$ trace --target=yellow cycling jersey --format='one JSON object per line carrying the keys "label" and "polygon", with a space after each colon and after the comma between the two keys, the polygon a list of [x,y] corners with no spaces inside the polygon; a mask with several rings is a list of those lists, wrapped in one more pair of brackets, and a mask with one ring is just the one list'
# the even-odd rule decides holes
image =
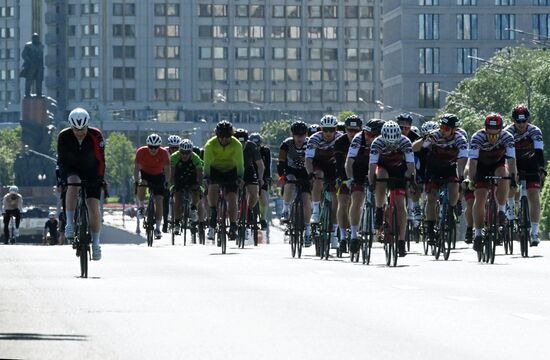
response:
{"label": "yellow cycling jersey", "polygon": [[209,177],[211,168],[214,168],[221,172],[227,172],[235,168],[237,169],[237,175],[242,178],[244,173],[244,159],[242,146],[238,139],[232,136],[229,144],[222,146],[216,136],[215,136],[208,140],[204,147],[204,172],[206,177]]}

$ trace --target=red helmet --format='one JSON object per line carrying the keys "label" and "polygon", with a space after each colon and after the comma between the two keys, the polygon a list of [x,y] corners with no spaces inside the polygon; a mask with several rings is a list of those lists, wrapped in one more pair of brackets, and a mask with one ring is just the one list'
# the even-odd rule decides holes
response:
{"label": "red helmet", "polygon": [[503,120],[501,115],[497,113],[491,113],[485,117],[485,128],[488,129],[502,129],[503,125]]}
{"label": "red helmet", "polygon": [[523,104],[519,104],[513,108],[512,113],[512,117],[514,121],[518,122],[522,122],[529,121],[530,117],[530,113],[527,107]]}

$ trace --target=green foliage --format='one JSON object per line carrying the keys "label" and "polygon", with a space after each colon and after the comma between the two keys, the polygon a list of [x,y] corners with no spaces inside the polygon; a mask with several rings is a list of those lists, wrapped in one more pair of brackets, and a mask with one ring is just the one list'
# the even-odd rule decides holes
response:
{"label": "green foliage", "polygon": [[[541,217],[540,224],[541,230],[540,230],[542,238],[547,239],[549,238],[550,228],[550,179],[547,178],[541,193]],[[546,169],[549,174],[550,172],[550,161],[548,161]]]}
{"label": "green foliage", "polygon": [[356,113],[350,110],[342,110],[337,116],[338,121],[343,123],[348,116],[356,114]]}
{"label": "green foliage", "polygon": [[112,196],[120,195],[124,197],[130,195],[134,164],[135,150],[133,144],[123,133],[113,132],[108,136],[105,153],[106,161],[106,180],[110,187],[110,192]]}
{"label": "green foliage", "polygon": [[22,149],[21,132],[21,128],[19,125],[17,128],[11,129],[4,129],[0,130],[0,186],[7,186],[13,184],[15,180],[14,165],[15,159]]}
{"label": "green foliage", "polygon": [[279,146],[284,140],[291,135],[290,130],[291,120],[276,120],[268,122],[264,122],[260,130],[260,133],[263,139],[263,143],[270,147],[273,152],[278,153]]}
{"label": "green foliage", "polygon": [[[503,49],[485,63],[480,62],[479,67],[474,76],[463,80],[447,98],[447,104],[441,109],[440,113],[450,112],[458,115],[461,120],[462,125],[470,135],[482,127],[485,116],[491,112],[499,112],[508,122],[511,115],[511,110],[517,103],[528,103],[528,94],[530,90],[532,122],[541,128],[546,144],[550,144],[550,52],[540,49],[530,49],[523,47],[516,47]],[[550,153],[547,146],[544,153],[547,159]]]}

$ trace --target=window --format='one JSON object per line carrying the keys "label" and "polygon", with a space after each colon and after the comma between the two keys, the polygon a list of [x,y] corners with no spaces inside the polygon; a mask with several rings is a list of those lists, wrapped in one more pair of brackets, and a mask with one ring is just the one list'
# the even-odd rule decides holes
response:
{"label": "window", "polygon": [[95,35],[99,34],[99,25],[83,25],[82,28],[82,34],[85,35]]}
{"label": "window", "polygon": [[263,81],[264,79],[264,69],[262,68],[251,68],[249,74],[250,80],[255,81]]}
{"label": "window", "polygon": [[362,98],[364,101],[369,102],[374,102],[374,93],[372,90],[360,89],[362,90],[358,90],[358,97]]}
{"label": "window", "polygon": [[356,48],[350,48],[346,49],[346,60],[350,61],[354,61],[358,60],[358,52]]}
{"label": "window", "polygon": [[335,90],[324,90],[322,95],[323,97],[323,101],[326,102],[336,102],[337,100],[337,91]]}
{"label": "window", "polygon": [[374,17],[374,8],[371,6],[360,6],[359,10],[359,14],[360,18],[364,19],[365,18],[373,19]]}
{"label": "window", "polygon": [[320,60],[321,58],[321,49],[319,48],[310,48],[309,51],[309,59],[312,60]]}
{"label": "window", "polygon": [[321,6],[308,6],[308,12],[309,18],[321,18],[322,13],[321,12]]}
{"label": "window", "polygon": [[76,32],[76,26],[74,25],[69,25],[67,28],[67,35],[70,36],[75,36]]}
{"label": "window", "polygon": [[[11,49],[0,49],[0,59],[13,59],[13,53]],[[73,55],[74,57],[74,53],[73,51]],[[74,46],[73,49],[74,51]]]}
{"label": "window", "polygon": [[99,12],[99,4],[95,3],[97,4],[82,4],[81,7],[81,13],[82,15],[89,14],[98,14]]}
{"label": "window", "polygon": [[275,47],[273,48],[272,49],[272,59],[279,60],[285,59],[285,48],[279,48]]}
{"label": "window", "polygon": [[335,69],[323,69],[322,74],[323,81],[335,81],[338,79],[337,74],[337,70]]}
{"label": "window", "polygon": [[234,73],[234,76],[235,80],[241,81],[245,81],[248,80],[248,76],[249,70],[248,68],[237,68]]}
{"label": "window", "polygon": [[116,79],[134,79],[135,77],[135,68],[133,67],[113,67],[113,78]]}
{"label": "window", "polygon": [[81,78],[95,78],[99,77],[99,68],[97,67],[84,67],[82,68],[81,69]]}
{"label": "window", "polygon": [[250,48],[249,51],[249,55],[250,59],[263,59],[264,57],[264,47],[258,48],[254,47],[256,48]]}
{"label": "window", "polygon": [[457,39],[462,40],[477,40],[477,26],[478,22],[476,14],[458,14],[457,17]]}
{"label": "window", "polygon": [[420,48],[419,51],[419,74],[439,74],[439,48]]}
{"label": "window", "polygon": [[419,14],[419,39],[424,40],[439,40],[439,14]]}
{"label": "window", "polygon": [[227,17],[227,5],[212,5],[212,13],[214,17]]}
{"label": "window", "polygon": [[345,69],[344,74],[344,80],[347,81],[357,81],[357,69]]}
{"label": "window", "polygon": [[160,4],[155,4],[154,11],[155,16],[179,16],[179,4],[166,4],[162,3]]}
{"label": "window", "polygon": [[199,4],[198,7],[198,16],[201,17],[211,17],[212,15],[212,7],[211,5]]}
{"label": "window", "polygon": [[337,27],[325,27],[323,28],[324,38],[326,39],[333,40],[337,39]]}
{"label": "window", "polygon": [[75,47],[73,46],[69,46],[67,50],[67,56],[71,58],[74,58],[75,56]]}
{"label": "window", "polygon": [[346,101],[349,102],[357,102],[357,91],[355,90],[346,90]]}
{"label": "window", "polygon": [[511,40],[515,39],[515,32],[507,30],[509,28],[515,28],[515,15],[511,14],[496,14],[495,17],[495,31],[497,40]]}
{"label": "window", "polygon": [[69,15],[73,15],[77,14],[75,12],[75,4],[68,4],[67,7],[67,14]]}
{"label": "window", "polygon": [[158,88],[154,89],[154,99],[157,101],[179,101],[180,99],[180,89],[161,88]]}
{"label": "window", "polygon": [[84,99],[94,99],[97,97],[96,94],[96,89],[94,88],[84,88],[86,89],[81,89],[81,98]]}
{"label": "window", "polygon": [[13,80],[15,77],[15,70],[1,70],[0,73],[0,80]]}
{"label": "window", "polygon": [[358,18],[359,14],[359,7],[357,6],[345,6],[345,17],[347,18],[351,18],[355,19]]}
{"label": "window", "polygon": [[311,39],[320,39],[322,38],[322,34],[323,28],[321,27],[309,27],[308,30],[308,38]]}
{"label": "window", "polygon": [[156,46],[155,49],[155,54],[156,58],[167,58],[171,59],[175,58],[179,58],[179,46]]}
{"label": "window", "polygon": [[0,17],[13,17],[14,15],[14,8],[9,6],[4,6],[6,7],[0,7]]}
{"label": "window", "polygon": [[309,90],[306,94],[307,101],[316,102],[321,102],[322,92],[321,90]]}
{"label": "window", "polygon": [[301,58],[301,48],[286,48],[287,55],[286,55],[288,60],[300,60]]}
{"label": "window", "polygon": [[200,25],[198,30],[198,34],[200,38],[211,38],[213,35],[213,27],[209,25]]}
{"label": "window", "polygon": [[211,81],[212,79],[212,69],[210,68],[199,68],[199,81]]}
{"label": "window", "polygon": [[262,5],[250,5],[249,8],[249,16],[252,17],[264,17],[264,6]]}
{"label": "window", "polygon": [[264,36],[264,27],[262,26],[250,26],[249,33],[250,38],[263,38]]}
{"label": "window", "polygon": [[244,25],[245,26],[242,25],[238,26],[234,26],[234,37],[237,38],[247,38],[248,36],[248,30],[249,30],[248,26]]}
{"label": "window", "polygon": [[323,6],[323,17],[326,18],[337,18],[337,6],[335,5],[331,5],[329,6]]}
{"label": "window", "polygon": [[113,26],[113,37],[134,37],[135,35],[135,25],[123,24],[116,24],[114,25]]}
{"label": "window", "polygon": [[213,59],[227,59],[227,47],[214,47],[212,52],[213,54]]}
{"label": "window", "polygon": [[178,120],[178,111],[176,110],[159,110],[157,113],[157,117],[158,121],[165,122],[173,122]]}
{"label": "window", "polygon": [[359,51],[359,60],[362,61],[373,61],[374,57],[374,50],[371,48],[361,48]]}
{"label": "window", "polygon": [[81,49],[81,55],[82,57],[97,56],[99,55],[99,50],[98,46],[82,46]]}
{"label": "window", "polygon": [[334,48],[335,49],[328,48],[324,48],[323,51],[323,60],[337,60],[338,58],[337,53],[338,55],[338,50]]}
{"label": "window", "polygon": [[301,28],[298,26],[292,26],[288,27],[288,38],[293,39],[298,39],[300,38]]}
{"label": "window", "polygon": [[419,0],[419,5],[424,6],[435,6],[439,5],[439,0]]}
{"label": "window", "polygon": [[285,79],[285,69],[281,68],[272,68],[271,80],[274,81],[284,81]]}
{"label": "window", "polygon": [[299,102],[300,100],[301,95],[301,91],[296,89],[286,90],[286,101],[289,102]]}
{"label": "window", "polygon": [[286,71],[286,77],[287,81],[299,81],[301,80],[301,76],[300,69],[291,68],[287,68]]}
{"label": "window", "polygon": [[550,34],[549,30],[550,28],[550,18],[549,14],[538,14],[533,16],[533,33],[536,34],[536,39],[541,40],[547,40]]}
{"label": "window", "polygon": [[213,68],[213,79],[217,81],[223,81],[227,80],[227,69],[225,68]]}
{"label": "window", "polygon": [[362,39],[374,39],[374,31],[373,27],[360,27],[359,30],[359,38]]}
{"label": "window", "polygon": [[271,101],[274,102],[285,102],[285,96],[286,90],[272,90],[272,97]]}
{"label": "window", "polygon": [[113,3],[113,15],[116,16],[135,16],[135,4],[131,3]]}
{"label": "window", "polygon": [[457,5],[466,6],[476,6],[477,4],[477,0],[457,0]]}
{"label": "window", "polygon": [[165,67],[167,68],[162,67],[164,68],[157,68],[156,71],[156,80],[178,80],[179,78],[179,68],[175,67]]}
{"label": "window", "polygon": [[155,25],[154,28],[154,33],[155,37],[179,37],[179,25]]}
{"label": "window", "polygon": [[440,101],[439,94],[440,84],[437,82],[419,82],[419,108],[440,108]]}
{"label": "window", "polygon": [[321,70],[319,69],[309,69],[308,72],[308,81],[321,81]]}
{"label": "window", "polygon": [[511,6],[515,5],[515,0],[495,0],[495,5],[502,6]]}
{"label": "window", "polygon": [[247,5],[236,5],[235,8],[235,12],[237,17],[246,17],[250,16],[248,14],[249,6]]}
{"label": "window", "polygon": [[345,27],[344,30],[344,35],[345,39],[347,39],[354,40],[358,38],[358,31],[357,27]]}
{"label": "window", "polygon": [[211,37],[218,38],[227,38],[228,36],[228,26],[224,25],[214,25],[213,27],[212,25],[212,30]]}
{"label": "window", "polygon": [[208,47],[199,47],[199,59],[211,59],[212,57],[212,48]]}
{"label": "window", "polygon": [[285,27],[283,26],[272,26],[272,29],[271,38],[285,38]]}
{"label": "window", "polygon": [[372,81],[373,79],[373,71],[370,69],[361,69],[358,71],[359,75],[359,81]]}
{"label": "window", "polygon": [[248,48],[244,47],[237,47],[239,48],[235,48],[235,58],[238,59],[247,59],[248,57]]}
{"label": "window", "polygon": [[263,102],[264,100],[264,90],[256,89],[252,89],[251,91],[250,89],[249,95],[250,101],[257,102]]}
{"label": "window", "polygon": [[199,99],[197,99],[201,102],[211,102],[213,101],[212,90],[210,89],[200,89],[199,92]]}
{"label": "window", "polygon": [[276,5],[272,6],[272,17],[277,18],[281,18],[285,16],[285,7],[281,5]]}
{"label": "window", "polygon": [[301,10],[300,6],[292,5],[288,6],[286,6],[286,17],[289,18],[299,18],[301,17],[300,8]]}
{"label": "window", "polygon": [[550,0],[535,0],[533,1],[534,5],[545,6],[546,6],[550,5]]}
{"label": "window", "polygon": [[477,60],[470,58],[470,56],[474,57],[478,57],[478,48],[458,48],[457,51],[457,72],[461,74],[472,74],[476,69],[478,65]]}
{"label": "window", "polygon": [[243,90],[237,89],[236,92],[236,97],[235,101],[240,102],[245,102],[249,101],[248,98],[248,92],[247,90]]}
{"label": "window", "polygon": [[14,28],[0,28],[0,38],[14,38],[15,33]]}

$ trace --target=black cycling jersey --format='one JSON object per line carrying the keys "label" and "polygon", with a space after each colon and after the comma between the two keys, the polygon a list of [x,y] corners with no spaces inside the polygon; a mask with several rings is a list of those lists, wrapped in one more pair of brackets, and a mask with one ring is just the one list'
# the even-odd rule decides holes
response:
{"label": "black cycling jersey", "polygon": [[89,127],[87,133],[81,142],[78,141],[71,128],[66,128],[59,133],[57,145],[59,175],[62,181],[66,181],[68,175],[77,174],[82,178],[87,180],[102,179],[105,173],[105,159],[104,152],[105,144],[103,136],[99,129]]}

